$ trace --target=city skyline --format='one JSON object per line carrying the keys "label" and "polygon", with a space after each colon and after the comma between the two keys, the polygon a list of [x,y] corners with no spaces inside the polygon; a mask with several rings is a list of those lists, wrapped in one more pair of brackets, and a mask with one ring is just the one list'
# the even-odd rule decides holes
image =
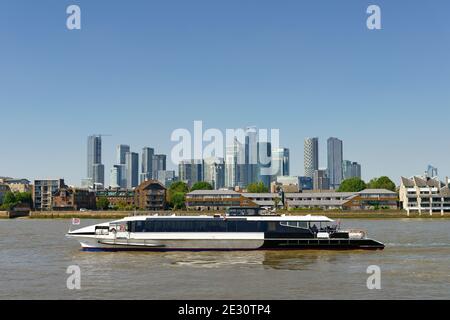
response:
{"label": "city skyline", "polygon": [[[437,129],[446,130],[450,116],[450,93],[445,85],[450,82],[449,41],[450,26],[444,23],[450,4],[444,0],[432,5],[402,1],[376,1],[383,11],[383,29],[375,32],[366,29],[367,3],[355,1],[332,3],[328,1],[287,1],[282,4],[268,3],[242,3],[233,0],[222,3],[199,1],[195,3],[135,1],[134,7],[108,3],[108,14],[103,10],[106,2],[78,1],[83,13],[83,28],[77,32],[67,31],[65,24],[64,5],[44,0],[33,10],[27,10],[28,2],[19,0],[0,4],[0,35],[4,41],[0,80],[4,94],[0,95],[4,131],[14,133],[14,140],[4,141],[0,161],[0,175],[31,179],[62,177],[70,184],[77,185],[86,175],[85,138],[93,132],[107,132],[113,135],[102,140],[104,151],[102,159],[106,181],[115,162],[114,147],[125,142],[136,152],[148,145],[169,156],[172,145],[169,134],[177,128],[192,128],[193,120],[203,120],[206,127],[222,129],[254,126],[280,129],[281,144],[290,149],[291,175],[303,175],[303,137],[318,137],[321,142],[334,135],[345,141],[345,159],[363,164],[363,180],[386,174],[398,183],[400,177],[420,174],[429,163],[437,167],[442,176],[450,175],[450,141],[443,135],[437,135],[432,143],[422,130],[411,130],[429,119]],[[323,144],[319,147],[320,164],[325,164],[326,150]],[[174,171],[178,165],[167,162],[167,168]],[[32,21],[36,28],[31,28],[24,21]]]}

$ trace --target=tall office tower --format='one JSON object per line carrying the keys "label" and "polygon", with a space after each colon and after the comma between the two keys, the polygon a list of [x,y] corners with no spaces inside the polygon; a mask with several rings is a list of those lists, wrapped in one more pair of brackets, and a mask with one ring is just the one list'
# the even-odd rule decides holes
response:
{"label": "tall office tower", "polygon": [[343,175],[342,171],[343,155],[343,141],[333,137],[330,137],[327,141],[327,163],[328,177],[330,181],[330,188],[335,189],[339,188],[340,184],[341,184]]}
{"label": "tall office tower", "polygon": [[141,172],[140,181],[141,183],[148,180],[153,179],[153,168],[152,170],[153,163],[154,149],[152,148],[144,147],[142,150],[141,168]]}
{"label": "tall office tower", "polygon": [[355,178],[361,178],[361,165],[356,162],[352,162],[348,160],[344,160],[343,163],[343,179]]}
{"label": "tall office tower", "polygon": [[162,154],[154,154],[152,158],[152,176],[153,178],[157,178],[157,172],[160,170],[166,170],[166,155]]}
{"label": "tall office tower", "polygon": [[290,165],[289,160],[289,149],[287,148],[274,148],[272,151],[272,166],[275,172],[273,175],[273,180],[275,181],[277,176],[289,176],[289,169]]}
{"label": "tall office tower", "polygon": [[175,171],[171,170],[159,170],[157,173],[157,180],[167,188],[175,181]]}
{"label": "tall office tower", "polygon": [[123,165],[115,165],[111,168],[110,175],[110,187],[115,189],[117,188],[121,188],[122,184],[123,176],[122,178]]}
{"label": "tall office tower", "polygon": [[111,172],[116,169],[113,168],[117,166],[119,182],[118,184],[120,188],[124,189],[127,188],[127,178],[125,162],[126,162],[126,153],[131,151],[130,150],[130,145],[121,144],[116,146],[116,163],[112,169],[111,168]]}
{"label": "tall office tower", "polygon": [[313,189],[316,190],[329,190],[330,188],[330,180],[328,176],[327,175],[327,170],[315,170],[313,176]]}
{"label": "tall office tower", "polygon": [[125,168],[127,188],[130,189],[135,187],[138,186],[139,180],[138,182],[139,172],[139,157],[138,153],[131,152],[127,152],[125,155]]}
{"label": "tall office tower", "polygon": [[116,164],[120,165],[120,164],[124,165],[125,163],[125,154],[128,152],[130,152],[130,146],[128,145],[121,144],[116,147]]}
{"label": "tall office tower", "polygon": [[204,159],[203,172],[203,180],[211,184],[215,190],[225,187],[225,166],[223,158],[218,158],[212,157]]}
{"label": "tall office tower", "polygon": [[246,179],[240,179],[244,185],[251,183],[256,182],[258,175],[257,168],[258,170],[258,156],[257,151],[258,135],[256,127],[252,126],[245,129],[245,143],[244,147],[245,157],[245,161],[244,165],[239,168],[241,168],[240,172],[240,176],[244,177]]}
{"label": "tall office tower", "polygon": [[186,182],[189,187],[191,187],[197,182],[203,181],[203,161],[201,160],[184,160],[179,163],[179,180],[182,181]]}
{"label": "tall office tower", "polygon": [[96,188],[103,188],[105,179],[104,178],[104,165],[102,164],[94,164],[93,167],[93,182],[95,187],[96,185]]}
{"label": "tall office tower", "polygon": [[236,137],[231,145],[226,146],[225,171],[225,187],[229,188],[233,188],[237,186],[241,186],[240,183],[240,171],[238,165],[245,163],[245,158],[241,157],[245,154],[242,151],[243,147]]}
{"label": "tall office tower", "polygon": [[93,135],[88,137],[87,150],[87,178],[94,184],[99,183],[104,185],[104,167],[101,162],[102,161],[101,156],[102,143],[100,135]]}
{"label": "tall office tower", "polygon": [[318,139],[319,138],[316,137],[312,138],[306,138],[304,141],[304,175],[313,179],[314,171],[319,169],[319,152]]}
{"label": "tall office tower", "polygon": [[271,160],[272,156],[271,143],[269,142],[257,142],[258,158],[258,174],[257,181],[262,182],[269,190],[272,177],[273,172],[272,171],[272,166]]}

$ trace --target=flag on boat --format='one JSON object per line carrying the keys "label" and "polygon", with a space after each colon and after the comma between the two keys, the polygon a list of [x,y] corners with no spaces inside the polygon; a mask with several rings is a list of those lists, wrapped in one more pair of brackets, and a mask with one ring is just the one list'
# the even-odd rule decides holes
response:
{"label": "flag on boat", "polygon": [[79,225],[80,223],[80,218],[72,218],[72,225]]}

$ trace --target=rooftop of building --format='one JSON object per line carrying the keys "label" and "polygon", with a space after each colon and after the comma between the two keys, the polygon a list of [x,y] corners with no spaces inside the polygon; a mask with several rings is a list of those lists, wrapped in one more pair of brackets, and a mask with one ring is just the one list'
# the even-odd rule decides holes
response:
{"label": "rooftop of building", "polygon": [[414,176],[410,178],[401,177],[401,184],[406,187],[419,187],[423,188],[430,187],[440,188],[445,187],[445,184],[439,180],[435,178],[426,178],[418,176]]}

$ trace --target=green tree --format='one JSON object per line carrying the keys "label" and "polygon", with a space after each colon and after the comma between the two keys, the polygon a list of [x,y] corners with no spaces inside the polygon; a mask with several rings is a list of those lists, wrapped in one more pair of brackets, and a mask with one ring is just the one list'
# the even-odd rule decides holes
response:
{"label": "green tree", "polygon": [[168,189],[169,193],[181,192],[185,193],[189,192],[189,190],[188,186],[185,182],[179,181],[172,183]]}
{"label": "green tree", "polygon": [[366,183],[362,180],[359,178],[356,177],[352,178],[346,179],[342,181],[340,186],[337,191],[340,192],[358,192],[363,190],[366,189]]}
{"label": "green tree", "polygon": [[11,210],[15,207],[20,204],[28,204],[31,208],[32,204],[32,197],[30,192],[14,192],[8,191],[5,195],[3,199],[3,203],[0,207],[0,209],[5,210]]}
{"label": "green tree", "polygon": [[368,182],[368,188],[375,189],[386,189],[394,192],[396,191],[396,187],[395,183],[388,177],[386,176],[382,176],[378,178],[374,178]]}
{"label": "green tree", "polygon": [[266,193],[268,192],[268,188],[264,185],[264,183],[260,181],[261,182],[254,183],[250,183],[247,187],[247,192],[252,193]]}
{"label": "green tree", "polygon": [[9,191],[5,194],[5,195],[3,199],[3,204],[16,204],[17,202],[16,196],[13,192]]}
{"label": "green tree", "polygon": [[186,183],[181,181],[178,181],[171,184],[167,192],[167,200],[169,204],[172,208],[176,207],[180,207],[180,195],[179,195],[175,197],[175,195],[179,193],[183,195],[183,206],[181,207],[184,207],[184,202],[185,194],[190,191],[189,190],[188,186]]}
{"label": "green tree", "polygon": [[183,209],[185,208],[185,193],[181,192],[175,192],[171,197],[171,203],[172,207],[174,210]]}
{"label": "green tree", "polygon": [[31,207],[32,203],[32,197],[31,192],[18,192],[15,194],[16,200],[17,202],[21,204],[29,204]]}
{"label": "green tree", "polygon": [[107,197],[103,196],[102,196],[98,198],[96,202],[97,209],[102,210],[107,210],[109,207],[110,202],[109,201]]}
{"label": "green tree", "polygon": [[16,204],[18,203],[16,197],[14,193],[10,191],[4,194],[2,206],[1,204],[0,209],[3,210],[9,210],[13,209]]}
{"label": "green tree", "polygon": [[213,190],[213,188],[211,184],[207,182],[203,181],[198,181],[200,182],[197,182],[192,186],[190,191],[201,190]]}

